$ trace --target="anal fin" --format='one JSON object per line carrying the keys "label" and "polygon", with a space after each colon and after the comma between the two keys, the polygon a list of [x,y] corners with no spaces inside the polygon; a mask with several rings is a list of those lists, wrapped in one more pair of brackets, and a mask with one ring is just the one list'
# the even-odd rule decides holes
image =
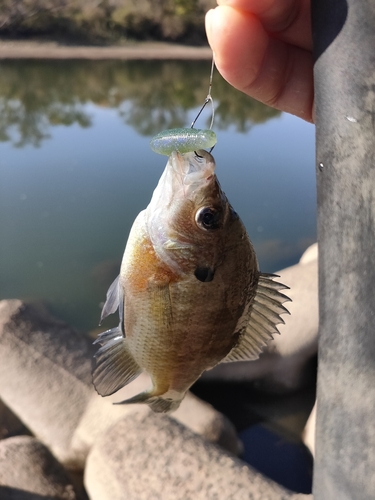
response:
{"label": "anal fin", "polygon": [[119,405],[126,404],[148,404],[152,410],[156,413],[170,413],[174,411],[179,407],[184,395],[182,395],[182,398],[174,398],[158,396],[153,395],[153,389],[142,392],[128,399],[114,404]]}
{"label": "anal fin", "polygon": [[248,317],[247,322],[240,332],[239,339],[237,344],[221,362],[245,361],[257,359],[269,340],[273,339],[273,334],[279,333],[277,325],[284,322],[280,315],[289,312],[282,304],[291,299],[279,291],[288,288],[288,287],[272,279],[276,277],[276,275],[260,273],[255,295],[247,313]]}
{"label": "anal fin", "polygon": [[185,395],[186,394],[175,393],[174,396],[176,397],[167,397],[172,395],[168,392],[163,394],[155,395],[154,389],[153,387],[145,391],[137,394],[131,398],[113,404],[119,405],[142,404],[148,404],[152,411],[156,413],[170,413],[176,410],[180,405]]}
{"label": "anal fin", "polygon": [[139,376],[142,371],[130,352],[127,345],[127,341],[122,332],[120,325],[99,335],[94,344],[99,342],[102,346],[95,355],[95,367],[92,374],[93,378],[93,383],[97,392],[102,396],[108,396],[114,393],[126,385]]}

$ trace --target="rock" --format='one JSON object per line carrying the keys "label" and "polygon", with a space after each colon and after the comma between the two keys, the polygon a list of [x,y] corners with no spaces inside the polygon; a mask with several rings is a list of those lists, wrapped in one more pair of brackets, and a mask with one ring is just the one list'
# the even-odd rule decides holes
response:
{"label": "rock", "polygon": [[30,432],[18,418],[0,399],[0,439],[4,439],[10,437],[18,435],[30,435]]}
{"label": "rock", "polygon": [[[113,405],[114,402],[119,402],[145,390],[150,384],[150,379],[143,373],[136,380],[113,395],[103,398],[94,393],[90,400],[73,436],[72,445],[78,454],[87,454],[94,443],[106,429],[121,419],[136,412],[146,414],[151,411],[147,405]],[[233,424],[222,414],[217,411],[210,405],[188,392],[179,409],[170,416],[176,420],[187,426],[193,431],[210,441],[218,444],[234,454],[239,454],[242,448]]]}
{"label": "rock", "polygon": [[44,310],[33,305],[27,305],[18,300],[5,300],[0,302],[0,396],[8,407],[17,415],[38,438],[48,446],[59,461],[70,467],[83,467],[85,456],[72,450],[70,444],[74,432],[93,392],[91,380],[91,361],[93,353],[91,341],[62,322],[55,319]]}
{"label": "rock", "polygon": [[315,439],[316,421],[317,405],[316,402],[307,421],[306,425],[302,434],[302,439],[304,443],[309,449],[314,458],[315,454]]}
{"label": "rock", "polygon": [[308,496],[292,494],[249,467],[243,462],[201,438],[168,416],[136,412],[129,416],[125,417],[107,431],[92,447],[88,457],[85,472],[85,485],[91,500],[159,500],[189,500],[234,499],[239,500],[252,499],[271,500],[312,498]]}
{"label": "rock", "polygon": [[57,500],[79,500],[78,496],[66,472],[45,446],[36,439],[29,436],[17,436],[0,441],[0,499],[5,500]]}
{"label": "rock", "polygon": [[315,243],[308,247],[302,255],[299,262],[301,264],[307,264],[313,261],[317,261],[318,259],[318,243]]}
{"label": "rock", "polygon": [[[72,329],[64,323],[55,319],[44,310],[15,300],[0,302],[0,395],[6,403],[22,420],[35,435],[48,446],[62,464],[70,468],[83,468],[86,456],[95,439],[108,427],[127,414],[137,410],[137,406],[131,405],[113,406],[113,402],[120,401],[140,392],[149,385],[149,379],[145,374],[114,395],[104,399],[96,394],[91,381],[92,356],[96,349],[92,347],[92,341]],[[190,394],[173,417],[204,437],[225,447],[234,453],[238,453],[241,448],[233,426],[228,419],[207,404]],[[147,406],[143,406],[141,411],[149,411]]]}
{"label": "rock", "polygon": [[169,416],[184,425],[194,432],[203,437],[207,440],[220,446],[235,455],[240,455],[242,452],[242,442],[237,438],[237,434],[234,426],[229,419],[215,409],[209,404],[203,401],[189,392],[188,392],[177,411]]}
{"label": "rock", "polygon": [[130,384],[111,396],[105,397],[101,397],[94,390],[87,404],[72,438],[72,447],[77,454],[81,454],[86,457],[95,441],[106,431],[108,427],[115,425],[117,421],[138,411],[146,413],[150,410],[147,405],[114,405],[113,403],[121,401],[143,390],[147,387],[148,381],[147,376],[142,374]]}
{"label": "rock", "polygon": [[319,320],[318,305],[318,279],[317,256],[317,244],[307,249],[301,258],[300,263],[276,273],[280,276],[279,281],[291,287],[286,293],[293,301],[285,304],[291,314],[290,316],[284,315],[285,325],[279,325],[280,335],[276,335],[258,359],[254,361],[222,364],[207,372],[203,375],[202,380],[255,381],[264,389],[274,392],[282,392],[296,390],[302,387],[311,380],[311,374],[308,369],[308,363],[317,351],[318,325]]}

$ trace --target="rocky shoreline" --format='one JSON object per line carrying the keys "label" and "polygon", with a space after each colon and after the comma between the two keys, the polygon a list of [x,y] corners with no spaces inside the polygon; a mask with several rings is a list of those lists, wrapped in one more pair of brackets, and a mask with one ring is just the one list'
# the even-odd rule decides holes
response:
{"label": "rocky shoreline", "polygon": [[[59,500],[123,500],[234,499],[271,500],[312,498],[311,496],[292,493],[261,474],[238,458],[241,448],[234,426],[227,418],[205,402],[189,393],[178,410],[170,416],[153,414],[147,406],[113,406],[113,402],[128,398],[149,384],[147,377],[142,376],[113,396],[102,398],[96,394],[91,382],[92,340],[49,314],[44,308],[14,299],[0,301],[0,499],[5,500]],[[276,340],[258,361],[238,364],[222,365],[234,367],[234,371],[224,371],[219,367],[206,374],[210,378],[226,379],[244,377],[253,380],[266,381],[267,390],[295,390],[303,386],[304,366],[316,351],[318,323],[317,310],[317,245],[306,251],[299,264],[280,272],[281,279],[291,286],[291,314]]]}

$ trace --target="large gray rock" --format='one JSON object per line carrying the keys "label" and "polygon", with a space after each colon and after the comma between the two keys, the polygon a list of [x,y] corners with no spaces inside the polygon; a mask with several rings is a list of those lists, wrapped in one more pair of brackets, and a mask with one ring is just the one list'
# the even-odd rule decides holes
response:
{"label": "large gray rock", "polygon": [[298,264],[275,273],[280,275],[279,281],[289,286],[290,290],[284,292],[293,300],[285,304],[291,314],[290,316],[284,315],[285,325],[279,325],[280,335],[275,335],[274,340],[270,342],[257,361],[222,364],[207,372],[203,376],[203,380],[220,380],[255,381],[264,389],[277,392],[282,392],[298,389],[311,380],[307,369],[309,360],[317,353],[318,325],[319,320],[318,305],[318,290],[317,243],[308,248]]}
{"label": "large gray rock", "polygon": [[4,439],[10,437],[23,434],[30,435],[30,432],[13,412],[0,400],[0,439]]}
{"label": "large gray rock", "polygon": [[55,319],[44,310],[33,306],[24,304],[18,300],[0,301],[0,396],[6,404],[26,425],[30,430],[46,444],[61,462],[71,467],[83,467],[84,456],[72,450],[70,443],[74,432],[93,392],[91,380],[91,359],[93,352],[90,341],[64,323]]}
{"label": "large gray rock", "polygon": [[18,436],[0,441],[0,500],[78,500],[79,498],[69,477],[63,468],[56,460],[46,447],[36,439],[28,436]]}
{"label": "large gray rock", "polygon": [[312,496],[292,494],[249,467],[244,463],[203,439],[172,419],[166,416],[140,412],[136,412],[119,421],[112,427],[94,444],[89,454],[85,471],[85,485],[91,500],[159,500],[211,500],[215,499],[258,500],[304,499]]}
{"label": "large gray rock", "polygon": [[170,415],[171,418],[181,423],[197,434],[203,437],[207,440],[220,446],[235,455],[239,455],[243,450],[243,446],[237,437],[236,430],[230,420],[207,403],[196,397],[192,393],[188,392],[185,398],[176,412]]}
{"label": "large gray rock", "polygon": [[309,449],[312,455],[315,456],[315,446],[316,424],[317,404],[316,402],[306,423],[305,427],[302,434],[302,439],[304,443]]}
{"label": "large gray rock", "polygon": [[[73,436],[72,445],[77,452],[87,454],[94,443],[107,428],[113,425],[122,418],[135,412],[146,414],[151,411],[147,405],[114,405],[113,403],[127,399],[144,390],[151,384],[148,375],[141,374],[136,380],[113,395],[103,398],[94,393],[91,398]],[[222,414],[217,411],[210,405],[188,392],[179,409],[170,416],[185,425],[198,434],[210,441],[218,444],[234,454],[239,454],[242,448],[233,424]]]}
{"label": "large gray rock", "polygon": [[[32,432],[46,444],[60,461],[70,468],[83,468],[86,456],[95,439],[108,427],[127,414],[137,410],[137,406],[113,406],[113,402],[125,399],[144,389],[149,383],[147,376],[141,376],[131,384],[109,398],[102,398],[96,394],[91,381],[91,369],[93,353],[92,341],[72,329],[64,323],[55,319],[44,310],[34,306],[24,304],[18,300],[0,301],[0,396],[13,412],[17,414]],[[233,425],[221,414],[207,404],[189,394],[174,417],[207,439],[220,444],[234,453],[239,453],[239,444]],[[147,406],[143,406],[142,411],[149,411]]]}

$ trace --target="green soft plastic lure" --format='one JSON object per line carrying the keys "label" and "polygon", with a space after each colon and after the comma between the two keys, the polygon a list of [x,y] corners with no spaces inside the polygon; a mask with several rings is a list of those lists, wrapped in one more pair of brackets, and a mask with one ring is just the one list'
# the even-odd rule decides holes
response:
{"label": "green soft plastic lure", "polygon": [[173,151],[177,151],[182,154],[202,149],[207,149],[211,148],[216,144],[217,140],[215,132],[209,129],[181,128],[175,128],[162,131],[151,139],[150,144],[153,151],[159,154],[170,156]]}

